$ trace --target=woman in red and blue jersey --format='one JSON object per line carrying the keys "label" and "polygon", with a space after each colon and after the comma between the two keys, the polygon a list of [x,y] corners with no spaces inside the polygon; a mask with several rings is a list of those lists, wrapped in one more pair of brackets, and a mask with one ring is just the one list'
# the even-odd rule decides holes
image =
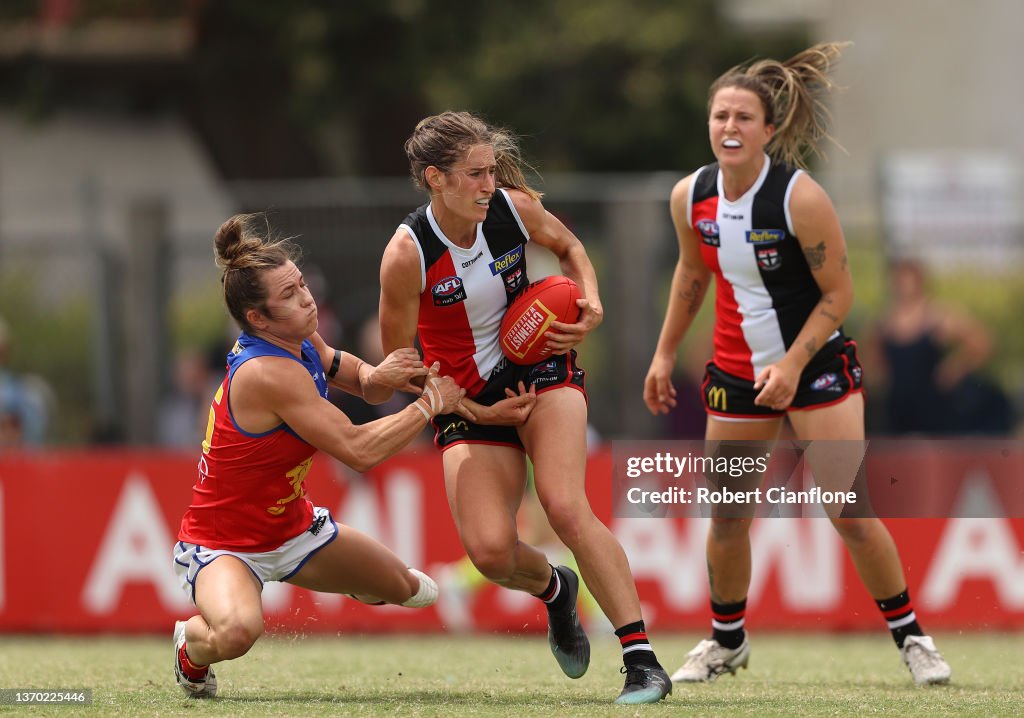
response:
{"label": "woman in red and blue jersey", "polygon": [[[352,528],[336,524],[327,509],[313,505],[302,486],[318,449],[362,472],[406,447],[435,415],[455,409],[465,392],[449,377],[439,378],[436,366],[427,369],[414,348],[397,348],[377,367],[327,345],[317,333],[317,307],[296,263],[299,248],[286,240],[273,240],[258,233],[250,216],[237,215],[221,225],[213,241],[228,310],[243,331],[227,358],[227,373],[212,402],[191,503],[182,520],[174,553],[175,571],[200,613],[175,625],[175,679],[189,697],[214,697],[218,688],[211,664],[244,655],[264,631],[261,591],[265,581],[285,581],[310,590],[348,594],[364,602],[420,607],[432,605],[437,596],[437,585],[427,575],[410,568],[382,544]],[[355,425],[327,399],[328,385],[359,395],[372,404],[386,401],[395,389],[410,389],[413,378],[425,382],[420,398],[401,411],[363,425]]]}

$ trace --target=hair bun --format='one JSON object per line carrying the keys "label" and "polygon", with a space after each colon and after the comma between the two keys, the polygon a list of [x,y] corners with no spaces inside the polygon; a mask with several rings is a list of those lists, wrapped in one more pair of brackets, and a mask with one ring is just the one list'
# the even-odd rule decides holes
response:
{"label": "hair bun", "polygon": [[242,249],[245,229],[245,215],[235,215],[223,222],[217,231],[214,238],[215,256],[217,265],[224,270],[228,269],[232,262],[238,255]]}

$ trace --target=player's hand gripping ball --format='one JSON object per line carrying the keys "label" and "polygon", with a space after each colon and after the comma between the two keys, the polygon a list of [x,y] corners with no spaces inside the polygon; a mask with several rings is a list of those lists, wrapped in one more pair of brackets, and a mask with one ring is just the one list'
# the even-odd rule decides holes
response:
{"label": "player's hand gripping ball", "polygon": [[532,283],[509,306],[500,324],[499,339],[502,350],[506,357],[515,364],[528,365],[540,362],[549,355],[544,351],[546,342],[543,335],[548,331],[552,322],[574,323],[578,320],[580,310],[575,301],[581,296],[577,285],[571,279],[561,276],[550,276]]}

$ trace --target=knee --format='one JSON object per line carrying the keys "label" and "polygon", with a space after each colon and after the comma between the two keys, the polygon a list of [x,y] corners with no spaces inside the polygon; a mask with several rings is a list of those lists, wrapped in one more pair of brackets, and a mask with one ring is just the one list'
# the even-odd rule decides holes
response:
{"label": "knee", "polygon": [[750,523],[750,519],[734,519],[712,518],[711,523],[710,534],[713,540],[720,542],[727,542],[747,539],[749,533]]}
{"label": "knee", "polygon": [[215,634],[215,643],[217,652],[222,660],[228,660],[240,657],[247,653],[259,637],[263,634],[264,628],[262,621],[258,622],[246,622],[240,621],[231,623],[217,630]]}
{"label": "knee", "polygon": [[552,503],[545,506],[546,515],[549,523],[561,542],[568,548],[572,550],[582,542],[587,520],[596,520],[587,505],[581,506],[574,503]]}
{"label": "knee", "polygon": [[515,571],[514,546],[505,542],[477,542],[465,546],[468,555],[473,564],[482,575],[492,582],[500,583],[511,579]]}
{"label": "knee", "polygon": [[852,544],[856,545],[868,543],[872,540],[877,530],[876,521],[868,519],[834,519],[833,524],[843,541],[848,544]]}

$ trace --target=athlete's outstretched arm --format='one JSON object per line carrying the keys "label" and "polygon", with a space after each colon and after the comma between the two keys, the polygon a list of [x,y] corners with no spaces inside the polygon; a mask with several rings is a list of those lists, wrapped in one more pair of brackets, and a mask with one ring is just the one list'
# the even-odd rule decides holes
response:
{"label": "athlete's outstretched arm", "polygon": [[596,273],[581,241],[559,220],[544,208],[540,201],[519,190],[508,190],[509,195],[532,241],[550,250],[558,258],[562,273],[578,285],[582,297],[576,301],[581,310],[579,319],[573,325],[554,321],[546,334],[547,346],[553,354],[564,354],[584,340],[585,336],[603,321],[603,309],[599,295]]}
{"label": "athlete's outstretched arm", "polygon": [[290,359],[279,357],[261,357],[245,363],[235,372],[230,399],[233,413],[243,426],[245,421],[258,421],[264,425],[285,424],[305,441],[358,471],[365,471],[399,451],[420,434],[426,422],[435,415],[452,411],[465,393],[450,377],[438,377],[435,369],[428,374],[423,395],[413,403],[398,412],[361,425],[353,424],[345,414],[319,393],[303,366]]}
{"label": "athlete's outstretched arm", "polygon": [[317,332],[310,338],[320,357],[326,373],[338,362],[334,376],[329,378],[330,385],[360,397],[369,404],[379,404],[389,400],[395,389],[419,393],[419,388],[413,384],[413,380],[422,379],[428,371],[415,348],[408,346],[389,353],[381,363],[375,366],[348,352],[336,350],[325,343]]}
{"label": "athlete's outstretched arm", "polygon": [[754,389],[761,389],[755,400],[756,404],[782,410],[792,402],[803,369],[845,319],[852,305],[854,293],[851,274],[849,270],[846,245],[836,211],[824,190],[807,174],[797,176],[790,200],[790,212],[795,233],[813,277],[821,292],[822,296],[784,357],[777,363],[764,368],[755,379]]}
{"label": "athlete's outstretched arm", "polygon": [[671,380],[678,347],[692,323],[702,304],[710,283],[710,271],[701,257],[696,235],[689,225],[687,216],[689,189],[695,175],[691,175],[679,181],[673,189],[670,199],[670,209],[679,247],[679,257],[674,271],[666,314],[652,361],[644,383],[644,402],[654,415],[666,413],[676,406],[676,392]]}

